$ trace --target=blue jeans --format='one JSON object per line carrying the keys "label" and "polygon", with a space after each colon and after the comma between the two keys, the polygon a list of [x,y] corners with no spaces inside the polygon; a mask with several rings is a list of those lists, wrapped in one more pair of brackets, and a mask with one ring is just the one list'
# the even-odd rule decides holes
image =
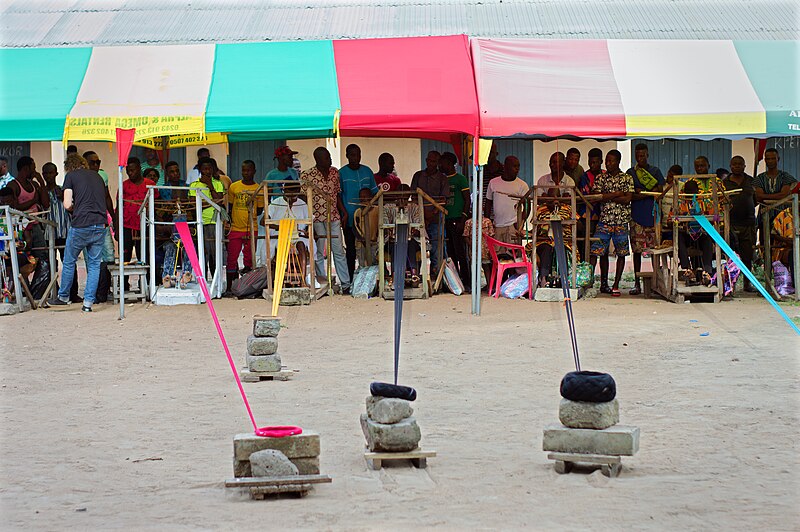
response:
{"label": "blue jeans", "polygon": [[84,250],[87,269],[87,279],[84,291],[84,306],[91,307],[95,299],[99,278],[107,226],[99,224],[81,228],[70,227],[65,246],[65,255],[62,267],[63,268],[61,282],[57,296],[63,301],[69,301],[69,292],[73,282],[78,255]]}
{"label": "blue jeans", "polygon": [[[438,272],[438,267],[439,265],[438,258],[439,238],[440,232],[443,227],[438,222],[434,222],[427,225],[426,230],[428,234],[430,243],[430,252],[431,274],[435,276]],[[447,256],[444,249],[442,251],[442,260],[445,260]],[[426,260],[423,256],[422,261]]]}

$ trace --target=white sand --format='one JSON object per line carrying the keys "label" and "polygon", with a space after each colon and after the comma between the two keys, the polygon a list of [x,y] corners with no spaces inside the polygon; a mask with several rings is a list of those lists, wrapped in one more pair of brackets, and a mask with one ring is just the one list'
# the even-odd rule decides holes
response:
{"label": "white sand", "polygon": [[[621,477],[612,480],[595,473],[556,474],[541,447],[542,426],[557,421],[559,378],[570,369],[571,353],[561,304],[484,299],[482,318],[470,317],[468,297],[441,296],[407,304],[400,381],[419,389],[415,410],[423,432],[422,446],[439,451],[425,471],[405,465],[375,472],[366,469],[359,420],[371,380],[391,378],[391,302],[325,298],[310,307],[282,309],[286,325],[279,342],[285,365],[301,370],[292,381],[245,384],[259,424],[297,424],[322,434],[322,471],[335,479],[304,498],[254,502],[221,486],[232,474],[232,437],[250,426],[206,307],[128,307],[128,319],[117,322],[117,306],[104,305],[88,316],[73,308],[0,318],[0,449],[0,528],[7,529],[381,529],[445,527],[451,529],[681,529],[796,530],[800,528],[798,339],[764,302],[753,299],[713,304],[680,305],[638,298],[598,299],[575,304],[584,369],[607,370],[617,379],[622,423],[641,427],[641,452],[625,460]],[[264,300],[216,302],[233,354],[241,365],[252,314],[268,312]]]}

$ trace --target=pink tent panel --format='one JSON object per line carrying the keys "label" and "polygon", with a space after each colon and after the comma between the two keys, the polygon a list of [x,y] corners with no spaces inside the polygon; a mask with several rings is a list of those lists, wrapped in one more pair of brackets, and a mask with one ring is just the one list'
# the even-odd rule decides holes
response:
{"label": "pink tent panel", "polygon": [[[481,111],[481,137],[550,136],[572,135],[586,137],[612,137],[626,135],[626,122],[620,94],[616,83],[606,42],[602,40],[541,40],[473,39],[472,48],[479,104]],[[647,90],[648,79],[643,74],[641,90]]]}
{"label": "pink tent panel", "polygon": [[464,133],[474,135],[478,126],[478,111],[468,38],[464,35],[439,37],[424,37],[333,41],[341,105],[340,132],[345,136],[420,137],[452,141],[452,135]]}

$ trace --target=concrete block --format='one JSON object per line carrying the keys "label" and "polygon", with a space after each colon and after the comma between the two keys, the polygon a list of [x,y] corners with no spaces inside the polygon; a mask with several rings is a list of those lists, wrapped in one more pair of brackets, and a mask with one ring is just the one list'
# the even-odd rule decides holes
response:
{"label": "concrete block", "polygon": [[195,283],[190,283],[184,290],[177,287],[170,288],[166,288],[162,286],[157,289],[155,296],[154,303],[161,306],[172,306],[186,304],[191,304],[196,305],[206,302],[199,286]]}
{"label": "concrete block", "polygon": [[[280,302],[280,306],[292,306],[309,305],[311,301],[311,292],[309,288],[284,288],[281,293]],[[272,291],[265,289],[262,293],[263,297],[269,301],[272,301]]]}
{"label": "concrete block", "polygon": [[559,424],[545,426],[543,437],[543,451],[624,456],[631,456],[638,452],[640,431],[638,427],[622,425],[616,425],[602,430],[569,428]]}
{"label": "concrete block", "polygon": [[281,318],[277,317],[259,316],[254,316],[253,323],[253,335],[257,337],[277,337],[280,331],[280,322]]}
{"label": "concrete block", "polygon": [[17,314],[19,309],[16,304],[8,303],[0,303],[0,316],[6,316],[13,315]]}
{"label": "concrete block", "polygon": [[250,463],[252,476],[257,477],[278,477],[296,475],[298,474],[298,469],[284,454],[279,451],[271,449],[258,451],[250,455]]}
{"label": "concrete block", "polygon": [[248,354],[246,357],[247,368],[252,372],[278,372],[281,368],[281,358],[279,354],[267,355],[261,355],[253,356]]}
{"label": "concrete block", "polygon": [[375,422],[385,424],[393,424],[398,422],[413,415],[414,411],[409,401],[397,398],[386,398],[371,396],[366,397],[366,408],[368,417]]}
{"label": "concrete block", "polygon": [[[545,302],[564,302],[564,297],[563,290],[560,288],[543,288],[541,287],[536,289],[534,297],[534,301]],[[572,301],[577,301],[582,294],[582,289],[578,288],[570,289],[570,297]]]}
{"label": "concrete block", "polygon": [[404,452],[416,449],[421,438],[421,432],[415,418],[410,417],[394,424],[383,424],[370,420],[366,413],[360,416],[362,429],[370,451]]}
{"label": "concrete block", "polygon": [[581,402],[573,401],[562,398],[559,407],[559,419],[564,426],[572,428],[601,429],[605,429],[619,423],[619,406],[616,398],[611,401],[601,403]]}
{"label": "concrete block", "polygon": [[318,457],[320,453],[320,441],[319,436],[315,431],[305,430],[302,434],[280,438],[259,437],[252,433],[238,434],[234,437],[233,443],[234,451],[234,460],[241,461],[249,460],[251,454],[258,451],[268,449],[279,450],[291,460],[298,458],[309,458]]}
{"label": "concrete block", "polygon": [[270,355],[276,353],[278,346],[277,338],[273,337],[266,337],[262,338],[250,335],[247,340],[247,353],[250,355]]}

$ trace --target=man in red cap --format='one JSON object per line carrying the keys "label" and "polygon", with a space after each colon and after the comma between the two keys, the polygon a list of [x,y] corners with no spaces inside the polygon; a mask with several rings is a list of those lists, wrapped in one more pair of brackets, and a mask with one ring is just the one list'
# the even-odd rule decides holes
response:
{"label": "man in red cap", "polygon": [[[288,146],[284,145],[277,148],[274,153],[274,157],[278,162],[277,167],[273,169],[262,179],[256,179],[256,183],[260,184],[264,181],[281,181],[290,180],[299,181],[299,176],[297,171],[293,166],[293,156],[299,152],[291,150]],[[277,197],[282,195],[282,187],[278,184],[274,185],[270,185],[270,195]]]}

